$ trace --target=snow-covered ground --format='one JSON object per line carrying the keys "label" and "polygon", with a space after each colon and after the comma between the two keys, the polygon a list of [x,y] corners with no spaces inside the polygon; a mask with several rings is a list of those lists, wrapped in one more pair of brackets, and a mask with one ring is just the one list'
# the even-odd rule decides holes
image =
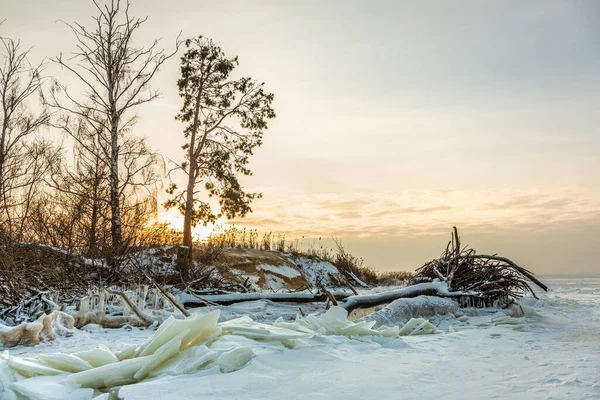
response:
{"label": "snow-covered ground", "polygon": [[[142,399],[327,399],[336,398],[359,399],[381,398],[424,399],[600,399],[600,278],[592,279],[546,279],[551,289],[535,307],[538,315],[524,319],[519,325],[493,324],[498,318],[497,310],[464,310],[467,317],[448,316],[430,319],[441,333],[432,335],[402,337],[398,339],[331,336],[325,341],[310,340],[291,349],[278,342],[257,341],[234,335],[225,336],[212,346],[227,348],[251,345],[256,355],[245,368],[231,373],[221,373],[213,368],[191,375],[157,378],[121,388],[119,396],[127,400]],[[70,353],[104,344],[116,351],[126,343],[139,344],[152,335],[152,331],[119,329],[79,332],[70,338],[63,338],[31,348],[19,347],[10,350],[10,354],[34,357],[42,353],[61,352]],[[298,312],[298,307],[257,301],[223,308],[222,319],[248,315],[263,322],[271,322],[281,315],[289,319]],[[316,312],[318,308],[301,305],[304,312]]]}

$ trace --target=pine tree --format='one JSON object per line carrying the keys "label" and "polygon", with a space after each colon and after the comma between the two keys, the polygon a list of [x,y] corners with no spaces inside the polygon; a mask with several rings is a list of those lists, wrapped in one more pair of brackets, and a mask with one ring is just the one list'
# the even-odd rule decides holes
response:
{"label": "pine tree", "polygon": [[[174,183],[167,192],[174,196],[164,204],[166,208],[177,207],[184,216],[184,244],[188,249],[180,271],[183,278],[187,279],[190,267],[193,241],[192,228],[199,223],[208,224],[223,216],[229,218],[242,217],[251,211],[250,203],[262,194],[249,192],[240,184],[238,176],[252,175],[247,165],[254,148],[262,144],[263,131],[267,129],[267,122],[276,116],[272,106],[274,95],[264,91],[264,84],[247,77],[232,79],[231,74],[238,65],[238,57],[228,58],[217,44],[200,36],[185,41],[186,51],[181,59],[180,70],[181,75],[178,81],[179,93],[184,103],[176,119],[188,124],[183,133],[187,141],[183,148],[186,152],[185,161],[176,166],[187,174],[187,187],[180,191]],[[208,201],[209,197],[218,198],[219,208],[215,210]],[[205,197],[200,198],[201,186],[204,190]]]}

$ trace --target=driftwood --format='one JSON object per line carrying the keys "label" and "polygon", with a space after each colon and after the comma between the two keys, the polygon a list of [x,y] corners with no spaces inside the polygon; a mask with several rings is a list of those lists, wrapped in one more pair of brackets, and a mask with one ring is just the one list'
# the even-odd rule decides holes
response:
{"label": "driftwood", "polygon": [[[267,300],[275,302],[305,303],[326,301],[328,298],[325,293],[319,293],[315,294],[307,293],[237,293],[233,294],[211,295],[202,296],[203,300],[216,304],[224,306],[246,301]],[[185,308],[196,308],[206,306],[206,303],[198,300],[191,296],[187,297],[182,294],[182,303]],[[341,300],[351,296],[351,293],[344,291],[330,291],[331,295],[337,300]]]}
{"label": "driftwood", "polygon": [[359,295],[347,297],[341,307],[347,310],[349,313],[358,308],[369,308],[393,302],[395,300],[403,298],[412,298],[420,296],[426,296],[449,297],[456,298],[470,295],[463,293],[454,293],[448,292],[446,285],[439,282],[434,282],[430,283],[425,283],[417,284],[404,288],[371,295]]}
{"label": "driftwood", "polygon": [[173,306],[175,308],[179,310],[181,314],[185,316],[185,317],[189,317],[190,313],[185,308],[178,304],[178,302],[166,291],[145,271],[143,269],[142,272],[146,277],[157,289]]}
{"label": "driftwood", "polygon": [[153,324],[154,320],[140,309],[135,303],[131,301],[127,295],[123,291],[108,289],[107,287],[106,291],[111,294],[120,296],[125,304],[129,309],[137,318],[141,325],[147,327]]}
{"label": "driftwood", "polygon": [[321,285],[322,292],[326,295],[328,299],[332,304],[333,306],[337,306],[338,304],[335,298],[332,293],[328,290],[326,288],[324,285]]}
{"label": "driftwood", "polygon": [[449,292],[461,292],[470,294],[461,296],[461,305],[484,306],[490,306],[495,304],[508,305],[529,292],[537,298],[536,294],[530,286],[531,281],[545,291],[549,288],[536,278],[533,273],[521,267],[508,258],[495,255],[476,254],[475,250],[466,247],[461,249],[460,238],[454,226],[451,240],[440,257],[427,263],[415,271],[412,283],[431,282],[436,279],[446,283]]}
{"label": "driftwood", "polygon": [[36,291],[37,293],[27,299],[23,300],[16,305],[4,308],[0,310],[0,321],[11,326],[15,326],[25,322],[32,322],[38,319],[41,315],[48,314],[61,308],[53,301],[51,292],[44,292]]}

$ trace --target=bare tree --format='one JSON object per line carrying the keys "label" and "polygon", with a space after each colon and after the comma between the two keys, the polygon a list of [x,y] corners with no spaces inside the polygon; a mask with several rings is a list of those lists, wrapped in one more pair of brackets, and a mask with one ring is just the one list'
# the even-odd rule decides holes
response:
{"label": "bare tree", "polygon": [[[176,119],[188,123],[184,131],[186,160],[175,167],[187,174],[187,188],[179,191],[174,183],[167,191],[175,197],[165,203],[166,207],[177,207],[184,216],[184,243],[188,248],[185,265],[180,268],[184,279],[191,265],[192,227],[199,223],[214,222],[221,214],[231,218],[245,215],[251,211],[250,203],[261,194],[247,192],[238,179],[238,175],[251,175],[247,165],[254,148],[262,144],[263,130],[267,129],[267,121],[276,115],[271,105],[275,95],[264,91],[263,84],[248,78],[233,79],[229,76],[238,64],[237,57],[228,58],[217,44],[210,40],[199,37],[185,41],[187,49],[181,60],[181,76],[178,82],[179,91],[184,103]],[[219,212],[212,209],[209,202],[200,198],[201,185],[207,196],[219,198]]]}
{"label": "bare tree", "polygon": [[[67,244],[78,246],[77,250],[91,257],[116,255],[112,246],[106,239],[111,237],[111,231],[106,232],[107,221],[109,227],[111,222],[110,193],[110,143],[104,130],[92,131],[92,127],[82,117],[71,120],[69,115],[62,115],[53,125],[62,128],[74,140],[73,155],[73,165],[64,163],[55,169],[48,180],[50,187],[54,189],[54,207],[59,210],[67,210],[66,214],[80,214],[74,225],[75,230],[61,235],[75,238]],[[123,246],[132,243],[136,235],[156,210],[156,191],[164,173],[159,168],[164,164],[161,157],[150,150],[144,139],[129,135],[119,145],[119,205],[122,223]],[[57,234],[61,234],[59,230],[55,230]]]}
{"label": "bare tree", "polygon": [[[42,75],[43,62],[33,67],[28,60],[29,50],[21,50],[19,41],[10,38],[0,37],[0,108],[0,196],[4,217],[3,231],[10,237],[22,235],[25,222],[30,210],[31,200],[48,167],[44,162],[44,157],[50,154],[53,146],[48,142],[33,142],[28,139],[49,121],[49,114],[43,106],[38,106],[38,112],[33,111],[29,103],[34,95],[39,92],[44,82]],[[16,209],[20,207],[19,226],[14,226]]]}
{"label": "bare tree", "polygon": [[[129,1],[122,9],[120,0],[112,0],[109,4],[102,6],[94,1],[98,14],[93,19],[93,26],[87,27],[78,23],[66,24],[72,31],[77,41],[77,49],[68,59],[61,54],[53,60],[73,74],[86,89],[81,99],[76,98],[64,85],[56,85],[64,95],[64,100],[57,99],[58,90],[52,90],[48,102],[53,107],[85,120],[92,132],[101,132],[100,138],[104,141],[101,147],[107,154],[111,217],[111,235],[113,248],[118,249],[122,244],[123,238],[122,229],[121,196],[126,185],[133,185],[132,181],[123,182],[119,171],[123,166],[120,157],[123,148],[128,146],[127,138],[137,118],[135,111],[138,106],[156,99],[159,95],[159,91],[150,89],[149,84],[163,63],[175,54],[179,46],[179,40],[176,41],[175,50],[170,53],[157,49],[158,38],[148,47],[136,47],[133,41],[134,36],[147,19],[134,18],[129,15]],[[139,167],[135,163],[124,167],[128,169],[128,177]]]}

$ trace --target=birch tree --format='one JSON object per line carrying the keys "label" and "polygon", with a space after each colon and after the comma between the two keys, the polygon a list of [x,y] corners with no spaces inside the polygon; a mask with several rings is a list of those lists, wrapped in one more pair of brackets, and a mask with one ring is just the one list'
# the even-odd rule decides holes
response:
{"label": "birch tree", "polygon": [[[272,106],[274,95],[264,91],[264,84],[247,77],[235,79],[230,76],[239,63],[237,57],[228,58],[216,43],[201,37],[185,40],[186,51],[181,59],[178,86],[183,105],[176,119],[187,124],[184,131],[186,143],[183,147],[186,160],[175,167],[187,174],[187,184],[184,190],[179,190],[176,184],[172,184],[168,191],[173,197],[165,203],[165,208],[177,207],[184,216],[183,244],[189,248],[180,272],[186,280],[191,264],[193,239],[192,228],[199,223],[206,224],[225,216],[230,219],[252,212],[250,205],[261,194],[246,191],[237,176],[252,175],[247,164],[256,147],[262,145],[263,131],[267,129],[268,120],[276,116]],[[218,207],[214,209],[208,200],[212,197],[218,199]]]}
{"label": "birch tree", "polygon": [[84,119],[92,132],[102,132],[103,147],[108,150],[107,154],[109,190],[109,201],[111,212],[111,236],[113,249],[119,249],[123,243],[121,199],[123,184],[132,185],[133,181],[122,181],[121,168],[130,168],[132,173],[138,168],[134,165],[125,166],[120,157],[137,117],[136,111],[138,107],[159,97],[159,91],[150,88],[150,83],[163,63],[175,54],[179,45],[178,39],[174,51],[169,53],[158,49],[159,38],[146,47],[136,45],[134,39],[147,18],[135,18],[130,16],[130,5],[128,1],[123,3],[119,0],[112,0],[106,5],[101,5],[94,1],[98,14],[92,18],[92,23],[89,27],[79,23],[66,24],[74,34],[78,49],[66,58],[62,53],[53,60],[72,74],[81,87],[85,88],[82,96],[75,96],[66,85],[58,85],[65,98],[59,100],[58,91],[52,91],[49,100],[50,105],[75,117]]}

